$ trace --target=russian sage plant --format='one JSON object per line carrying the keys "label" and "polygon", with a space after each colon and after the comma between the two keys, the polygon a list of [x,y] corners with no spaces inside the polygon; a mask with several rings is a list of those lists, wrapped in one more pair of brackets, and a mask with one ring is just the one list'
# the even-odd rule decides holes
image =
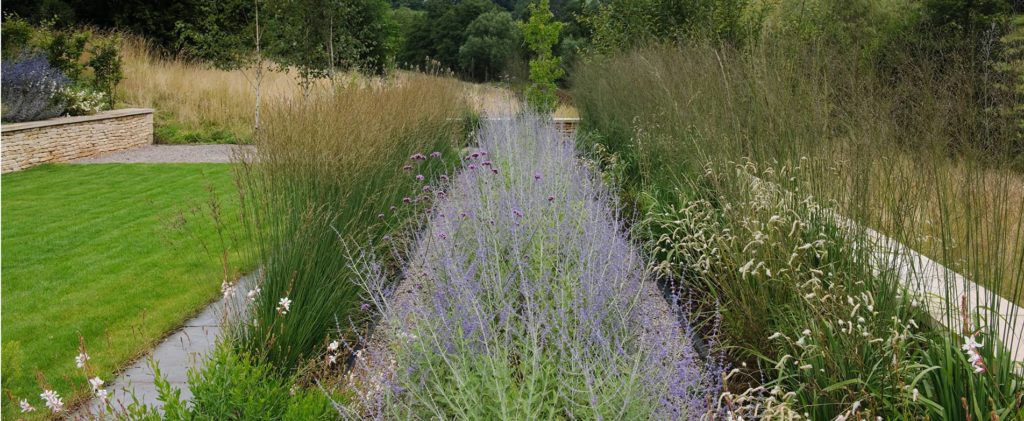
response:
{"label": "russian sage plant", "polygon": [[468,152],[459,175],[446,186],[424,186],[433,199],[429,221],[407,263],[404,281],[393,286],[368,259],[354,259],[372,301],[384,314],[379,334],[390,338],[390,345],[358,353],[354,377],[365,412],[393,419],[554,419],[691,419],[706,414],[709,396],[716,396],[720,373],[714,362],[704,363],[692,348],[689,326],[674,298],[664,298],[623,228],[614,194],[576,160],[575,143],[536,117],[485,123],[478,137],[480,149]]}
{"label": "russian sage plant", "polygon": [[59,93],[69,82],[62,72],[52,66],[44,55],[35,55],[4,63],[2,67],[2,117],[4,121],[17,122],[47,119],[60,115],[63,111],[63,105],[55,100]]}

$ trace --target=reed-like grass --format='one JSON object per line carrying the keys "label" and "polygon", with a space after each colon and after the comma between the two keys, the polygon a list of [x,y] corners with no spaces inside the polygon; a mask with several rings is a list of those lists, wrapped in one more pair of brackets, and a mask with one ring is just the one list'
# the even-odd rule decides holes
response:
{"label": "reed-like grass", "polygon": [[[743,51],[699,46],[654,47],[595,60],[576,69],[574,98],[602,161],[626,186],[627,195],[646,217],[644,221],[665,273],[678,276],[722,307],[723,331],[736,356],[758,356],[748,364],[762,364],[745,379],[731,378],[734,393],[723,395],[723,407],[788,418],[806,411],[815,419],[852,416],[983,418],[1020,416],[1021,382],[1000,343],[1022,338],[981,317],[998,296],[973,296],[967,309],[960,309],[961,296],[946,292],[947,311],[933,318],[920,313],[921,298],[906,292],[904,278],[894,271],[891,245],[868,247],[872,235],[837,222],[837,213],[911,246],[1012,301],[1021,303],[1024,267],[1024,197],[1007,136],[1013,127],[986,114],[991,107],[1014,102],[987,87],[977,65],[943,56],[944,63],[910,62],[884,77],[846,54],[815,45],[791,45],[767,41]],[[969,337],[984,338],[980,352],[984,372],[961,349]],[[750,174],[769,181],[792,197],[764,193],[751,184]],[[748,383],[767,387],[740,390]],[[956,330],[948,333],[933,319]],[[1003,313],[1011,322],[1020,316]]]}
{"label": "reed-like grass", "polygon": [[356,321],[360,291],[342,257],[342,241],[362,243],[386,234],[403,220],[402,198],[416,196],[414,175],[432,176],[444,158],[436,158],[405,171],[402,166],[416,164],[409,156],[436,152],[451,158],[455,147],[465,141],[462,118],[467,109],[459,85],[450,79],[417,75],[390,82],[315,91],[309,98],[271,104],[266,110],[264,127],[255,140],[256,152],[239,163],[238,176],[243,202],[243,218],[255,248],[254,260],[262,266],[251,319],[244,322],[240,334],[240,346],[286,371],[298,368],[304,359],[317,355],[335,326],[349,327]]}

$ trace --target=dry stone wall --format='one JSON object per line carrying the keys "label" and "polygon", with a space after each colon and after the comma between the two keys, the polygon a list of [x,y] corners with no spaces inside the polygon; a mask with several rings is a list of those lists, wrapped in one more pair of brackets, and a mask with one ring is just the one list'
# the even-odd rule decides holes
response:
{"label": "dry stone wall", "polygon": [[109,111],[88,116],[63,117],[40,121],[6,124],[0,125],[0,146],[2,150],[2,173],[24,170],[33,166],[48,163],[56,163],[153,144],[153,109],[132,108]]}

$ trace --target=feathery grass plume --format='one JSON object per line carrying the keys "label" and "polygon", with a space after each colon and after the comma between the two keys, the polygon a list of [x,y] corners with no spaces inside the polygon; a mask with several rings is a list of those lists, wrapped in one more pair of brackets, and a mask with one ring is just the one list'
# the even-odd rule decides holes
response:
{"label": "feathery grass plume", "polygon": [[479,149],[467,153],[459,176],[433,192],[438,195],[428,224],[418,235],[417,248],[408,260],[404,280],[397,288],[381,276],[375,265],[356,259],[371,299],[383,312],[382,333],[392,340],[383,350],[369,350],[364,364],[386,366],[378,371],[356,369],[363,378],[363,409],[387,418],[534,419],[561,417],[584,419],[691,419],[704,414],[721,378],[716,364],[702,362],[691,346],[690,328],[677,304],[662,297],[639,251],[630,243],[617,210],[616,196],[576,159],[575,143],[538,116],[526,116],[519,119],[486,121],[478,137]]}
{"label": "feathery grass plume", "polygon": [[404,195],[417,193],[420,186],[402,167],[411,163],[420,173],[432,176],[443,166],[443,159],[411,161],[412,154],[439,151],[448,156],[463,139],[460,117],[466,110],[455,81],[427,76],[417,76],[393,83],[369,86],[347,86],[334,92],[314,93],[308,100],[276,104],[267,108],[262,133],[256,140],[256,153],[239,161],[237,177],[243,203],[243,220],[253,247],[253,259],[262,266],[257,283],[260,293],[253,295],[252,314],[239,326],[240,346],[255,357],[265,359],[284,372],[295,369],[306,359],[319,357],[324,342],[338,321],[360,320],[359,305],[360,287],[352,281],[338,240],[361,242],[391,232],[412,210],[390,208]]}

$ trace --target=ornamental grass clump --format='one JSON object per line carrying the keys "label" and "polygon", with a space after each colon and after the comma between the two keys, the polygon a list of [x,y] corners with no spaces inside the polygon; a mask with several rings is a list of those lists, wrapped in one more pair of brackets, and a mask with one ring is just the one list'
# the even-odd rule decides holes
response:
{"label": "ornamental grass clump", "polygon": [[[1020,313],[1011,303],[1024,304],[1024,187],[1006,121],[986,117],[983,105],[1017,101],[971,82],[977,75],[964,64],[941,66],[930,58],[898,68],[898,78],[872,72],[842,51],[830,52],[816,46],[767,42],[742,50],[687,44],[647,48],[598,59],[576,69],[576,100],[598,161],[623,184],[626,196],[645,215],[636,232],[648,239],[656,270],[679,280],[722,310],[722,343],[738,369],[728,375],[729,390],[716,405],[733,417],[783,419],[1014,419],[1024,415],[1024,378],[1010,351],[1021,342]],[[970,280],[986,288],[968,287]]]}
{"label": "ornamental grass clump", "polygon": [[[400,169],[414,153],[436,151],[453,158],[453,148],[465,140],[460,118],[466,109],[454,80],[416,75],[391,84],[340,87],[337,91],[315,92],[307,99],[278,104],[267,108],[262,131],[256,138],[256,153],[241,160],[237,175],[243,203],[242,218],[250,240],[254,259],[261,267],[254,290],[233,292],[246,295],[253,302],[250,315],[238,325],[238,345],[246,352],[286,373],[299,368],[305,360],[319,356],[323,343],[339,323],[348,326],[351,320],[359,318],[359,297],[362,292],[346,265],[339,240],[360,242],[386,234],[402,223],[410,211],[390,206],[418,189],[410,175]],[[418,172],[432,177],[443,165],[443,157],[411,162]]]}
{"label": "ornamental grass clump", "polygon": [[488,121],[481,130],[478,149],[466,154],[460,174],[442,186],[434,186],[429,220],[408,260],[403,282],[394,286],[367,257],[354,260],[373,304],[382,311],[382,328],[375,334],[389,337],[390,344],[358,354],[353,383],[360,387],[361,411],[391,419],[605,419],[691,419],[704,415],[721,379],[715,360],[703,361],[692,348],[690,328],[675,296],[666,301],[646,267],[643,257],[626,236],[614,194],[576,159],[575,143],[540,118],[530,116],[517,120]]}

